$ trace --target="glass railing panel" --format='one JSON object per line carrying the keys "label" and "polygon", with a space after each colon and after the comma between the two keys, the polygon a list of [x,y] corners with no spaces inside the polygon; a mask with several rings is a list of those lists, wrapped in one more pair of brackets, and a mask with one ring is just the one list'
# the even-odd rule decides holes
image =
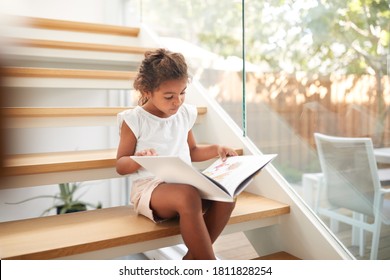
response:
{"label": "glass railing panel", "polygon": [[159,35],[160,41],[169,49],[183,53],[188,61],[193,78],[199,81],[204,88],[225,108],[240,127],[242,127],[242,98],[243,94],[242,73],[243,66],[242,59],[242,10],[241,1],[230,0],[220,1],[215,0],[209,1],[170,1],[142,0],[142,22],[148,26]]}
{"label": "glass railing panel", "polygon": [[[342,206],[334,203],[337,196],[358,205],[362,195],[371,209],[375,207],[375,173],[371,173],[367,157],[368,150],[356,144],[335,153],[339,156],[332,164],[331,170],[337,170],[337,174],[325,177],[324,166],[320,165],[318,148],[313,133],[318,132],[329,135],[355,138],[360,137],[370,138],[376,148],[390,146],[390,93],[388,68],[390,23],[389,5],[388,1],[325,1],[300,0],[296,1],[246,1],[246,60],[261,67],[260,71],[246,72],[247,127],[248,135],[263,152],[279,154],[273,162],[276,167],[308,204],[358,259],[376,258],[389,259],[389,253],[380,249],[377,255],[370,257],[373,233],[366,231],[366,239],[360,251],[359,236],[356,225],[360,219],[373,223],[373,214],[366,211],[363,218],[356,209],[346,206],[339,210],[350,218],[353,226],[336,222],[336,218],[318,209],[324,207],[333,208]],[[387,246],[390,226],[383,225],[379,242],[383,246]],[[390,167],[383,160],[375,164],[381,169]],[[329,198],[329,188],[338,184],[340,188],[332,188],[332,199]],[[390,177],[390,169],[379,171]],[[345,197],[341,187],[349,188]],[[350,170],[342,170],[346,165]]]}

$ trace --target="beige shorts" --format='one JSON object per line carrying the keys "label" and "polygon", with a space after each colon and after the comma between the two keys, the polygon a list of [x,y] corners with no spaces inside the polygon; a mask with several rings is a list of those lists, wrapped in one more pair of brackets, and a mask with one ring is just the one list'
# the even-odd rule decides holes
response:
{"label": "beige shorts", "polygon": [[[137,213],[145,216],[154,222],[159,223],[170,219],[161,218],[154,214],[152,209],[150,207],[151,195],[155,188],[162,183],[165,182],[154,177],[150,177],[152,178],[139,179],[133,182],[131,189],[130,200],[133,205],[134,205],[134,209]],[[203,213],[206,213],[212,202],[208,200],[203,200]]]}
{"label": "beige shorts", "polygon": [[133,205],[136,212],[143,215],[147,217],[156,223],[164,221],[166,219],[162,219],[155,215],[150,207],[151,195],[154,190],[159,184],[164,183],[160,179],[154,178],[147,178],[145,179],[140,179],[133,182],[131,189],[130,200]]}

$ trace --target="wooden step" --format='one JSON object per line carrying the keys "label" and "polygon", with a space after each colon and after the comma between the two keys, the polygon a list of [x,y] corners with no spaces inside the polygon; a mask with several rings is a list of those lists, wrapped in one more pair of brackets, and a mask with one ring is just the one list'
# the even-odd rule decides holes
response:
{"label": "wooden step", "polygon": [[[135,107],[78,107],[41,107],[6,107],[2,109],[2,113],[4,117],[9,118],[30,118],[53,117],[79,117],[102,116],[115,116],[119,113],[127,109],[132,109]],[[207,107],[197,107],[198,115],[203,115],[207,113]]]}
{"label": "wooden step", "polygon": [[9,16],[4,20],[5,24],[3,35],[4,40],[2,48],[3,58],[3,65],[45,67],[57,63],[56,67],[73,68],[75,64],[80,68],[99,68],[116,70],[129,69],[136,69],[143,58],[145,51],[155,49],[158,45],[152,43],[149,32],[141,32],[140,27],[132,27],[69,21],[44,18],[40,18],[16,16]]}
{"label": "wooden step", "polygon": [[136,72],[128,71],[118,71],[96,70],[67,69],[43,68],[17,67],[4,67],[3,71],[4,77],[18,77],[41,78],[65,78],[88,79],[97,79],[120,80],[126,80],[130,81],[136,77]]}
{"label": "wooden step", "polygon": [[[41,153],[10,155],[5,156],[2,168],[2,177],[1,189],[36,186],[52,184],[56,184],[66,182],[87,181],[122,177],[116,171],[115,165],[116,163],[116,148],[109,149],[82,151],[59,152],[45,153]],[[243,149],[235,149],[239,155],[243,155]]]}
{"label": "wooden step", "polygon": [[30,47],[37,48],[47,48],[51,49],[72,50],[86,51],[105,52],[121,53],[134,54],[144,54],[146,51],[153,50],[153,48],[148,48],[137,46],[121,46],[117,45],[97,44],[76,42],[62,41],[48,40],[34,39],[14,38],[10,38],[9,40],[11,44],[18,46]]}
{"label": "wooden step", "polygon": [[116,163],[116,148],[111,149],[63,152],[41,153],[10,155],[5,156],[1,172],[2,174],[0,189],[6,189],[26,187],[31,187],[56,184],[64,182],[77,182],[116,178],[122,177],[116,171],[115,165]]}
{"label": "wooden step", "polygon": [[280,252],[278,252],[263,256],[259,257],[258,257],[252,260],[300,260],[299,258],[286,252],[282,251]]}
{"label": "wooden step", "polygon": [[122,89],[131,89],[132,85],[131,81],[135,79],[137,73],[132,71],[119,71],[97,70],[71,69],[41,68],[25,67],[3,67],[4,85],[6,87],[32,87],[71,88],[85,88]]}
{"label": "wooden step", "polygon": [[[112,258],[124,254],[130,254],[149,250],[180,243],[179,235],[180,231],[177,220],[156,224],[142,216],[137,215],[130,206],[123,206],[62,215],[37,218],[0,223],[0,240],[1,248],[0,259],[46,259],[71,257],[76,258]],[[278,223],[278,216],[290,213],[290,206],[263,197],[244,192],[238,198],[236,207],[227,226],[227,231],[242,231]],[[101,255],[80,255],[94,251],[100,251]]]}
{"label": "wooden step", "polygon": [[[5,156],[4,166],[2,167],[4,176],[17,176],[39,174],[57,172],[75,171],[106,168],[115,168],[116,160],[116,148],[110,149],[96,150],[63,152],[41,153],[11,155]],[[242,149],[236,149],[236,152],[241,155],[243,154]]]}
{"label": "wooden step", "polygon": [[28,26],[41,29],[61,30],[68,31],[76,32],[95,33],[104,34],[125,36],[136,37],[139,35],[140,29],[139,27],[132,27],[113,25],[73,21],[54,19],[33,17],[21,16],[10,16],[8,21],[16,25]]}
{"label": "wooden step", "polygon": [[115,116],[119,113],[127,109],[132,109],[133,107],[74,107],[11,107],[6,107],[2,109],[3,116],[8,119],[13,118],[46,118],[50,117],[54,118],[59,117],[84,117]]}
{"label": "wooden step", "polygon": [[[92,108],[60,107],[6,107],[2,109],[2,114],[5,119],[4,128],[21,128],[44,127],[79,126],[108,126],[116,124],[117,118],[117,114],[127,109],[130,109],[134,107],[96,107]],[[205,115],[207,111],[207,107],[197,107],[198,113],[197,123],[201,121],[201,116]]]}
{"label": "wooden step", "polygon": [[14,66],[46,67],[51,64],[61,67],[104,69],[111,70],[129,70],[138,68],[140,63],[144,57],[145,52],[154,49],[137,45],[137,42],[121,43],[123,45],[118,45],[118,43],[108,44],[102,44],[82,42],[67,41],[38,39],[14,38],[8,38],[8,44],[3,48],[3,52],[6,59],[6,65]]}
{"label": "wooden step", "polygon": [[6,176],[15,176],[60,172],[83,170],[105,168],[114,168],[116,161],[116,149],[106,149],[102,150],[78,151],[63,152],[41,153],[12,155],[6,156],[3,168],[4,174]]}

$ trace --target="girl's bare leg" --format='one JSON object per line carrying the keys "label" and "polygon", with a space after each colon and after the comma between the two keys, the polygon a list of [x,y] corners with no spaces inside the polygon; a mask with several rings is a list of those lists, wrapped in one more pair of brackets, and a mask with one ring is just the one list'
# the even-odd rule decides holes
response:
{"label": "girl's bare leg", "polygon": [[215,259],[215,257],[212,246],[212,241],[202,213],[202,201],[197,190],[193,187],[188,185],[170,184],[164,184],[166,183],[160,185],[153,191],[151,199],[151,208],[154,210],[155,214],[162,218],[170,218],[180,215],[180,229],[184,242],[191,253],[191,258],[194,259],[204,260]]}
{"label": "girl's bare leg", "polygon": [[[204,216],[204,220],[210,237],[211,242],[214,243],[225,227],[228,221],[235,206],[235,202],[226,202],[212,201],[210,207]],[[191,251],[189,248],[189,252],[185,255],[184,259],[192,259]]]}
{"label": "girl's bare leg", "polygon": [[212,243],[214,243],[221,233],[225,227],[229,220],[232,212],[235,206],[235,202],[227,202],[213,201],[210,207],[204,216],[204,218],[209,234]]}

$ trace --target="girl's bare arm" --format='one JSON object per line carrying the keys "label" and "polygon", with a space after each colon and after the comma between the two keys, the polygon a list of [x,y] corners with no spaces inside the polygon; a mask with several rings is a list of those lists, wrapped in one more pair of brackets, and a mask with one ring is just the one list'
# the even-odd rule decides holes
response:
{"label": "girl's bare arm", "polygon": [[130,174],[138,170],[141,166],[129,157],[134,155],[137,141],[136,137],[132,131],[124,121],[121,127],[120,141],[117,151],[116,171],[121,175]]}
{"label": "girl's bare arm", "polygon": [[238,154],[231,148],[214,144],[210,145],[199,145],[197,144],[193,135],[192,130],[190,130],[188,134],[188,138],[187,141],[189,146],[191,159],[192,161],[196,162],[208,160],[218,156],[225,160],[227,156],[234,156]]}

